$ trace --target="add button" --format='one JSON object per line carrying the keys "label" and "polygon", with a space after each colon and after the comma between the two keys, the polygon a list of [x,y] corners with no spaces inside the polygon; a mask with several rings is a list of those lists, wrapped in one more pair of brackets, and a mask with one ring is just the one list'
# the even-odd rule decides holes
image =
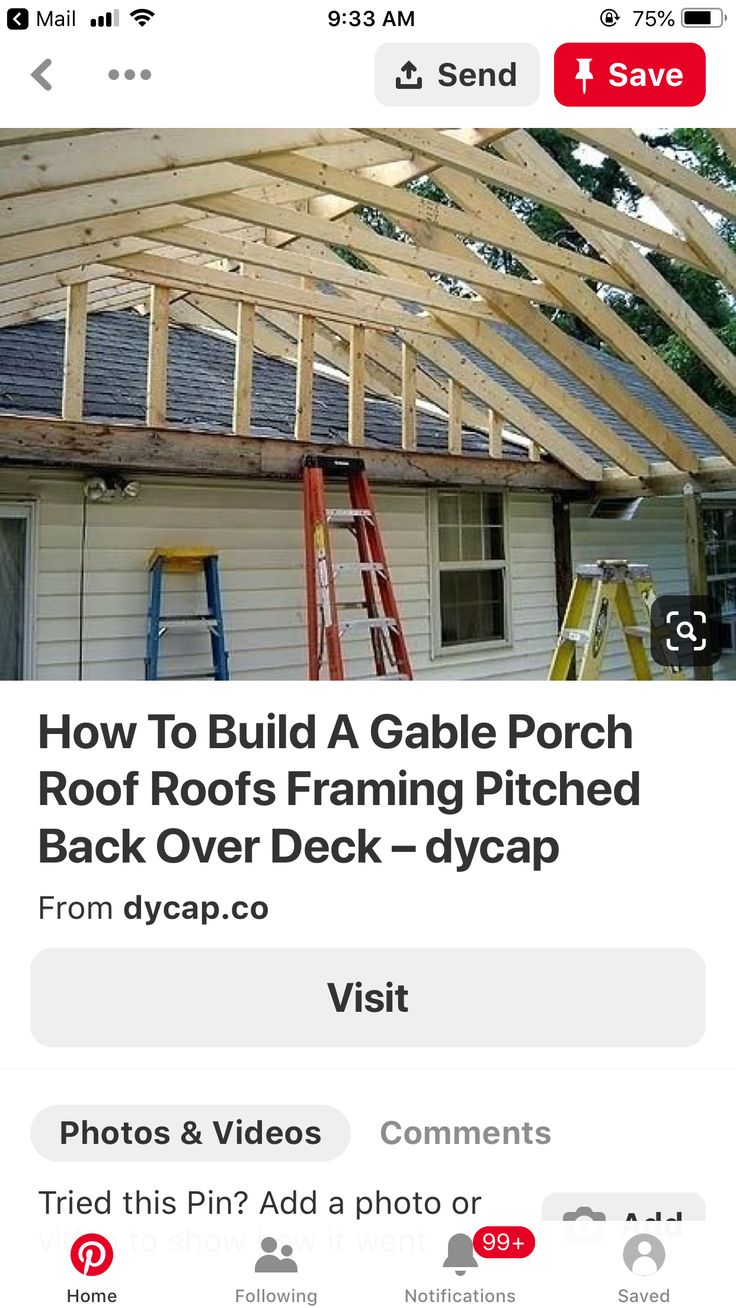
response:
{"label": "add button", "polygon": [[693,43],[577,43],[564,44],[555,51],[554,88],[556,100],[567,107],[692,107],[701,104],[706,95],[706,57],[703,48]]}

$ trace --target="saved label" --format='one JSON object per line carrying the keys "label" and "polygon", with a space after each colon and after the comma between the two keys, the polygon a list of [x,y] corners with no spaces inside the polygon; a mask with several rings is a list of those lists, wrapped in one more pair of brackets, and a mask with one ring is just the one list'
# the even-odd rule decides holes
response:
{"label": "saved label", "polygon": [[701,104],[706,94],[706,57],[704,49],[695,43],[577,43],[562,44],[555,52],[554,86],[557,102],[570,107],[691,107]]}

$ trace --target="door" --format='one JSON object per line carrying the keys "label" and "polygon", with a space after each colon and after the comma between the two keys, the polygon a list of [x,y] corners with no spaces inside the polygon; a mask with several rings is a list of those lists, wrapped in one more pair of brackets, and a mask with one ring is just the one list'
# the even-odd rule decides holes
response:
{"label": "door", "polygon": [[30,651],[29,647],[31,559],[31,507],[0,503],[0,680],[21,680],[27,673]]}

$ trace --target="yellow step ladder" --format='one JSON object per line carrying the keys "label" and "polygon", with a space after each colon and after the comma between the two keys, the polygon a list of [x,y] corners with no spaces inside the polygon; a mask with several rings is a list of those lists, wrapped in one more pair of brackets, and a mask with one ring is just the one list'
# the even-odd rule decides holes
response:
{"label": "yellow step ladder", "polygon": [[[145,669],[145,680],[184,680],[208,678],[221,681],[230,679],[219,571],[219,556],[213,548],[201,546],[185,547],[157,547],[149,558],[149,595],[148,628]],[[161,677],[159,669],[161,640],[171,629],[178,630],[194,626],[206,631],[210,639],[212,667],[208,671]],[[206,607],[198,613],[161,614],[164,596],[164,579],[166,573],[199,573],[203,575]]]}
{"label": "yellow step ladder", "polygon": [[[637,625],[634,597],[638,596],[648,617],[656,598],[650,566],[642,564],[631,564],[624,560],[599,560],[594,564],[578,565],[565,615],[551,663],[548,679],[552,681],[566,681],[569,676],[576,650],[581,654],[576,680],[596,680],[600,674],[612,617],[616,616],[624,636],[634,676],[638,680],[651,680],[653,675],[647,648],[650,638],[650,625]],[[664,668],[665,675],[675,679],[683,679],[684,674],[681,668]]]}

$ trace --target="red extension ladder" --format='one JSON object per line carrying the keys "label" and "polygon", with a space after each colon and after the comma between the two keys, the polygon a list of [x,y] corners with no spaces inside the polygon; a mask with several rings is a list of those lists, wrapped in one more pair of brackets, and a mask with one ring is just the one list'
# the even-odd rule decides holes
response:
{"label": "red extension ladder", "polygon": [[[307,586],[307,625],[309,680],[317,680],[326,666],[331,680],[345,680],[342,639],[346,633],[362,627],[369,635],[376,678],[411,680],[413,676],[408,652],[364,464],[362,459],[308,456],[303,461],[304,514]],[[357,544],[358,562],[333,564],[330,534],[336,528],[347,529]],[[336,584],[342,572],[360,572],[363,594],[361,601],[339,602]],[[349,505],[343,508],[326,508],[325,485],[327,479],[344,481],[347,486]],[[351,617],[347,610],[362,609],[360,616]]]}

